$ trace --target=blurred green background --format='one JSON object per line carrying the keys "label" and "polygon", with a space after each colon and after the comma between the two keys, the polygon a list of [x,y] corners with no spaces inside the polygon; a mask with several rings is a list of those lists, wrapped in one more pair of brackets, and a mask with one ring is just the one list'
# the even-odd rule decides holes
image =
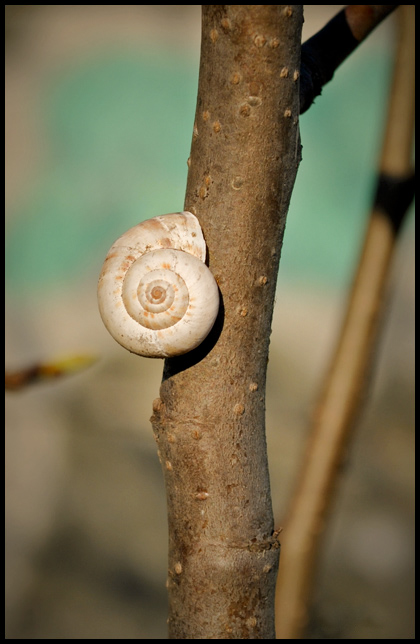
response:
{"label": "blurred green background", "polygon": [[[198,74],[198,52],[193,56],[184,48],[170,49],[162,43],[145,46],[139,37],[138,45],[106,43],[71,57],[56,69],[45,69],[33,113],[46,146],[42,165],[8,210],[9,223],[6,251],[6,278],[10,290],[43,289],[60,281],[83,277],[109,242],[129,227],[150,216],[183,209],[192,123],[194,119]],[[339,71],[312,108],[301,120],[303,158],[291,204],[282,260],[281,279],[341,287],[347,283],[356,256],[374,186],[375,168],[382,132],[393,47],[384,39],[374,47],[363,45]]]}
{"label": "blurred green background", "polygon": [[[103,328],[96,309],[96,282],[105,254],[116,237],[141,220],[183,208],[198,79],[200,36],[200,5],[148,5],[6,5],[6,366],[13,368],[64,353],[87,351],[102,357],[96,367],[70,380],[8,397],[6,411],[6,638],[166,638],[166,524],[163,482],[148,419],[159,387],[162,362],[135,358],[118,348]],[[268,385],[267,426],[274,506],[279,519],[285,509],[302,450],[308,417],[334,341],[370,207],[383,128],[393,53],[395,17],[391,17],[345,62],[301,121],[303,155],[289,211],[281,260]],[[312,638],[411,638],[413,633],[412,576],[412,495],[414,208],[403,229],[392,278],[390,305],[376,377],[349,469],[325,551],[324,570],[315,599]],[[342,5],[305,5],[304,40],[321,27]]]}

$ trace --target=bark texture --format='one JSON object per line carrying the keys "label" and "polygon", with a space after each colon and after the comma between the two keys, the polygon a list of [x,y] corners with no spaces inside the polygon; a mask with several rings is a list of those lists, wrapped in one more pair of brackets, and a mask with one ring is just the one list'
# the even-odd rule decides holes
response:
{"label": "bark texture", "polygon": [[265,381],[276,281],[287,211],[300,158],[299,123],[299,82],[302,5],[204,5],[198,97],[184,207],[198,216],[208,248],[208,262],[220,288],[222,303],[216,325],[206,342],[185,356],[166,360],[160,396],[154,403],[153,425],[166,482],[169,531],[169,637],[175,639],[274,639],[274,596],[280,546],[274,529],[265,438]]}

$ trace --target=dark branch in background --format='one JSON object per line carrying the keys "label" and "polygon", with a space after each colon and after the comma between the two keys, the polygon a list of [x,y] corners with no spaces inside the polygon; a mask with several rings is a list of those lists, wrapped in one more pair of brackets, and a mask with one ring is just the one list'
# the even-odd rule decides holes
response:
{"label": "dark branch in background", "polygon": [[374,200],[374,208],[382,212],[388,219],[391,224],[395,234],[397,234],[404,220],[406,214],[413,200],[415,192],[415,175],[413,171],[408,177],[397,177],[382,173],[378,177],[376,193]]}
{"label": "dark branch in background", "polygon": [[301,54],[300,91],[300,113],[307,111],[317,96],[321,94],[322,87],[332,79],[335,71],[339,66],[356,48],[377,25],[399,5],[350,5],[341,11],[322,29],[303,44]]}

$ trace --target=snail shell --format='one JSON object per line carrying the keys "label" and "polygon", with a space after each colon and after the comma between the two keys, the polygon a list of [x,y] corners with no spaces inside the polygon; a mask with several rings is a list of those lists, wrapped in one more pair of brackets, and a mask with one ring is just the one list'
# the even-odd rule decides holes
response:
{"label": "snail shell", "polygon": [[198,219],[191,212],[186,211],[156,217],[143,222],[132,228],[116,240],[107,255],[100,275],[98,287],[98,300],[100,313],[105,326],[117,342],[130,351],[141,356],[164,358],[183,354],[197,347],[209,333],[215,321],[219,307],[218,287],[212,274],[204,262],[206,257],[206,246]]}

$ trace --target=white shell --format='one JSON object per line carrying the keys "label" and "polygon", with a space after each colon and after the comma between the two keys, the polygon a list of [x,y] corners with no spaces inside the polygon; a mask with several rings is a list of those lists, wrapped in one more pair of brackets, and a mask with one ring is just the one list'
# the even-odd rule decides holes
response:
{"label": "white shell", "polygon": [[218,287],[211,272],[205,264],[206,246],[198,219],[189,211],[155,217],[139,224],[122,235],[112,246],[104,262],[98,285],[98,300],[100,313],[105,326],[117,342],[130,351],[142,356],[164,358],[183,354],[197,347],[209,333],[215,321],[219,307]]}

